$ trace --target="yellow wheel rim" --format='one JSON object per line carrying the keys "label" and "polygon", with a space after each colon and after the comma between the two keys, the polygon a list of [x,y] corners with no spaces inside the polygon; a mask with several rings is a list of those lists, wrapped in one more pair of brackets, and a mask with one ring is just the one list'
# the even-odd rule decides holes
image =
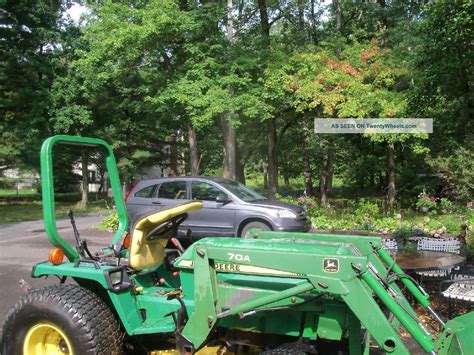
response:
{"label": "yellow wheel rim", "polygon": [[46,322],[42,322],[31,327],[27,333],[23,345],[23,355],[62,355],[66,354],[73,355],[73,350],[69,340],[61,329],[53,324]]}

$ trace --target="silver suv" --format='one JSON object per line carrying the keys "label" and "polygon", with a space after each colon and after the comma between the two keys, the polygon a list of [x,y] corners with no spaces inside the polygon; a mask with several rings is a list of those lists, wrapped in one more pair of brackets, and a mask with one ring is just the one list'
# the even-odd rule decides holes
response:
{"label": "silver suv", "polygon": [[178,237],[184,237],[190,229],[193,237],[198,238],[208,236],[246,237],[250,229],[255,228],[266,230],[307,232],[310,228],[310,222],[307,218],[305,212],[301,207],[265,197],[236,181],[221,178],[209,177],[187,177],[160,178],[141,180],[130,192],[125,199],[131,224],[138,215],[169,206],[194,200],[199,200],[203,202],[203,210],[190,214],[180,227]]}

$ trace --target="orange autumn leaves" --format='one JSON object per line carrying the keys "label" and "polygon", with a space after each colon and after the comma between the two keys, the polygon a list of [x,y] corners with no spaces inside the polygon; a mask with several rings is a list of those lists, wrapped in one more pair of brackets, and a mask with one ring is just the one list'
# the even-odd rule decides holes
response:
{"label": "orange autumn leaves", "polygon": [[303,111],[318,109],[320,114],[329,117],[367,117],[373,115],[392,117],[404,110],[404,98],[396,84],[403,80],[404,70],[397,63],[389,49],[380,47],[378,42],[374,40],[363,45],[353,46],[342,52],[338,59],[332,50],[325,50],[300,54],[292,58],[292,72],[288,74],[286,84],[288,89],[294,96],[294,104],[298,110]]}

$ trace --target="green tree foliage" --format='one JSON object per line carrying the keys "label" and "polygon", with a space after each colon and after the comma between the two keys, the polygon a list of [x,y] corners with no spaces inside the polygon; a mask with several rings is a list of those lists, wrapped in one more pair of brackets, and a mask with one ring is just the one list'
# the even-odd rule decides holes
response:
{"label": "green tree foliage", "polygon": [[465,148],[460,147],[453,152],[455,153],[447,157],[439,157],[431,161],[431,164],[436,172],[440,174],[443,183],[442,190],[442,194],[465,202],[471,202],[474,195],[474,152]]}
{"label": "green tree foliage", "polygon": [[470,1],[458,2],[437,2],[425,7],[426,11],[421,21],[416,22],[411,26],[415,34],[408,42],[408,57],[414,69],[413,76],[414,83],[409,100],[409,112],[416,117],[433,117],[435,121],[434,133],[429,145],[434,154],[445,152],[449,154],[460,144],[472,147],[474,127],[474,94],[473,90],[474,74],[474,68],[472,60],[474,56],[474,17],[474,4]]}
{"label": "green tree foliage", "polygon": [[[22,0],[15,2],[5,1],[2,17],[7,25],[0,28],[7,48],[1,61],[2,99],[0,133],[5,144],[0,147],[0,166],[20,160],[27,162],[26,155],[33,159],[43,136],[54,133],[64,133],[100,136],[113,143],[123,177],[129,180],[139,177],[141,167],[166,164],[165,147],[169,134],[179,134],[178,149],[204,174],[223,175],[224,143],[227,131],[221,123],[229,122],[236,134],[236,176],[264,174],[270,193],[276,188],[275,172],[287,184],[290,178],[305,178],[306,191],[315,193],[319,184],[319,198],[326,201],[336,177],[361,195],[369,193],[386,194],[392,206],[397,192],[399,197],[411,196],[425,185],[435,186],[439,181],[426,181],[441,171],[446,184],[458,190],[455,196],[461,199],[472,193],[464,166],[473,169],[465,161],[450,158],[452,154],[470,156],[473,135],[472,70],[473,2],[357,1],[312,1],[237,0],[225,2],[190,0],[101,1],[90,3],[83,27],[62,21],[63,3]],[[434,136],[418,135],[316,135],[312,133],[314,117],[356,118],[381,117],[434,117]],[[457,173],[446,174],[447,167]]]}
{"label": "green tree foliage", "polygon": [[63,9],[61,1],[25,0],[2,0],[0,7],[0,17],[1,21],[0,32],[1,43],[0,76],[0,138],[2,142],[0,149],[0,166],[22,163],[37,165],[37,154],[31,154],[37,150],[43,138],[48,135],[49,101],[50,91],[53,80],[60,70],[61,65],[58,55],[58,50],[62,22],[61,16]]}

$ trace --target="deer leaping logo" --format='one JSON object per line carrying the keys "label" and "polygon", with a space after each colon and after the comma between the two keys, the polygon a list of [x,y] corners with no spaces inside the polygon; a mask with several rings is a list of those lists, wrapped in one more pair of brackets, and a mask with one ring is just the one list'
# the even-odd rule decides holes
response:
{"label": "deer leaping logo", "polygon": [[323,270],[326,272],[333,273],[337,273],[339,270],[339,261],[338,259],[328,258],[323,260]]}

